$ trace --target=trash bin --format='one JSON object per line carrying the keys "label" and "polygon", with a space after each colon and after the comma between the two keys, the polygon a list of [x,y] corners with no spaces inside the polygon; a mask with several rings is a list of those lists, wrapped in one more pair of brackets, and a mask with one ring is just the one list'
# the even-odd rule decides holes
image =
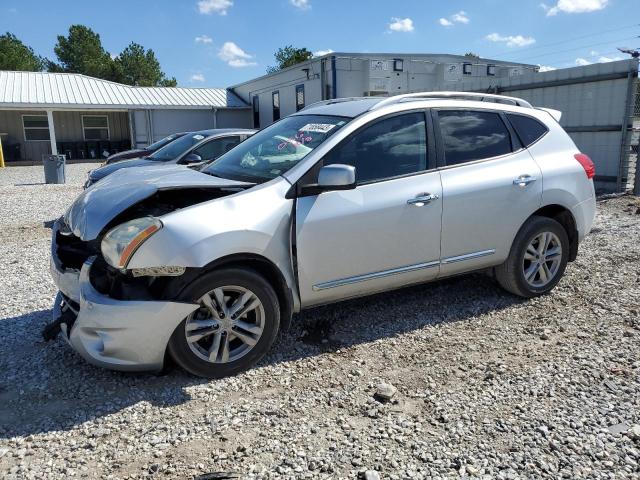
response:
{"label": "trash bin", "polygon": [[45,184],[58,184],[65,183],[65,155],[43,155],[43,159],[45,178]]}
{"label": "trash bin", "polygon": [[87,152],[87,158],[90,159],[96,159],[100,158],[100,154],[98,148],[98,142],[92,141],[87,141],[86,143],[85,141]]}
{"label": "trash bin", "polygon": [[86,159],[88,156],[85,142],[76,142],[75,145],[75,150],[78,159]]}

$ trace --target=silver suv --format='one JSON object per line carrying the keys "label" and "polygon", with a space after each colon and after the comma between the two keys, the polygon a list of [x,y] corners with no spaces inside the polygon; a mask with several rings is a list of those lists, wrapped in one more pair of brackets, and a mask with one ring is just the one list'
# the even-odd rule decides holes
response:
{"label": "silver suv", "polygon": [[507,291],[526,298],[547,293],[560,281],[568,261],[576,259],[579,243],[589,231],[595,215],[594,166],[557,123],[561,112],[535,108],[520,98],[438,91],[381,98],[340,99],[314,104],[262,130],[202,169],[177,167],[120,170],[82,193],[53,229],[51,271],[60,291],[55,302],[55,320],[48,329],[49,337],[60,329],[70,345],[92,364],[123,370],[159,370],[168,354],[189,372],[208,378],[236,374],[262,358],[272,345],[279,330],[288,327],[293,311],[473,271],[489,271]]}

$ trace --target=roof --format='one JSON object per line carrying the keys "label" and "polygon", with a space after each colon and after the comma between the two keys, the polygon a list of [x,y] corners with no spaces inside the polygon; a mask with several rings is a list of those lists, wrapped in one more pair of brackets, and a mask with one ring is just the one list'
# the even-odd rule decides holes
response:
{"label": "roof", "polygon": [[231,128],[220,128],[216,129],[209,129],[197,131],[189,132],[188,131],[187,135],[192,134],[200,134],[210,136],[225,136],[231,134],[248,134],[252,135],[258,131],[255,129]]}
{"label": "roof", "polygon": [[520,98],[502,95],[457,91],[433,91],[431,92],[417,92],[390,96],[342,98],[320,101],[309,105],[293,115],[330,115],[354,118],[366,112],[390,105],[414,101],[425,101],[448,100],[472,102],[489,102],[494,104],[509,105],[532,109],[532,105]]}
{"label": "roof", "polygon": [[71,108],[94,109],[200,109],[223,108],[250,108],[247,104],[233,93],[224,88],[143,87],[134,87],[78,74],[64,73],[0,71],[0,108]]}
{"label": "roof", "polygon": [[293,115],[327,115],[347,117],[352,118],[368,111],[375,105],[387,97],[359,97],[357,98],[339,99],[339,101],[323,101],[311,104]]}
{"label": "roof", "polygon": [[324,55],[311,58],[303,62],[298,63],[280,70],[241,82],[230,87],[232,91],[238,87],[268,78],[276,76],[288,71],[299,70],[314,62],[333,57],[337,59],[349,59],[368,60],[397,58],[409,61],[412,59],[419,59],[428,63],[467,62],[489,64],[494,64],[502,66],[525,67],[538,67],[535,65],[510,61],[491,59],[483,57],[470,57],[462,55],[431,53],[381,53],[331,52]]}

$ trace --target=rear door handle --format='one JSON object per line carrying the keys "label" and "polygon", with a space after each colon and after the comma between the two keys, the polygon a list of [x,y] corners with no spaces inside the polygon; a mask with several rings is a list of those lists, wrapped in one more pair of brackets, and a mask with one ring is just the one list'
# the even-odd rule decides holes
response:
{"label": "rear door handle", "polygon": [[411,199],[407,200],[406,204],[421,207],[439,198],[439,196],[435,194],[430,194],[426,193],[417,196]]}
{"label": "rear door handle", "polygon": [[522,188],[526,187],[527,185],[536,181],[536,178],[531,176],[527,174],[523,175],[521,175],[517,178],[513,180],[513,184],[518,186]]}

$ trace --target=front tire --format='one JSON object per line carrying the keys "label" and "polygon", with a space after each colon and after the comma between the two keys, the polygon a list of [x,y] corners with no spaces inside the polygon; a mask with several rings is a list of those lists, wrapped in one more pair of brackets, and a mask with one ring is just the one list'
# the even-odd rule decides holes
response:
{"label": "front tire", "polygon": [[534,216],[530,218],[520,230],[513,243],[509,256],[506,261],[495,269],[497,282],[506,290],[521,297],[530,298],[544,294],[552,290],[560,280],[565,270],[568,261],[570,245],[567,233],[561,224],[555,220],[547,217]]}
{"label": "front tire", "polygon": [[268,282],[254,270],[242,268],[229,268],[209,272],[198,278],[185,289],[180,296],[184,300],[200,304],[200,308],[184,319],[174,331],[168,345],[169,354],[182,368],[195,375],[208,378],[219,378],[234,375],[250,367],[264,356],[275,342],[280,322],[280,312],[277,295]]}

